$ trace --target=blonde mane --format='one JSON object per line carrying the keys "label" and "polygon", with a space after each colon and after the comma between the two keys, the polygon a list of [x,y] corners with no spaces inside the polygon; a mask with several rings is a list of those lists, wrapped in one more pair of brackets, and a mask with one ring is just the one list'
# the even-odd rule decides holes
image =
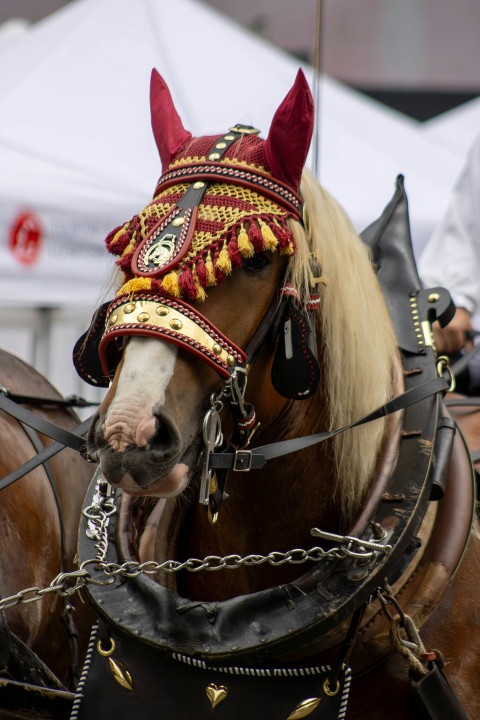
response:
{"label": "blonde mane", "polygon": [[[338,428],[364,416],[393,397],[400,362],[394,331],[382,292],[374,272],[367,248],[359,238],[343,209],[320,185],[308,171],[304,171],[301,192],[309,213],[308,237],[300,224],[290,221],[296,244],[296,251],[289,263],[289,278],[298,288],[302,297],[308,296],[309,280],[308,270],[312,252],[320,263],[324,274],[328,279],[328,286],[320,286],[321,298],[317,324],[317,336],[322,348],[322,379],[331,429]],[[339,435],[334,440],[336,473],[335,492],[346,517],[350,518],[360,505],[370,482],[385,432],[386,420],[378,420]]]}

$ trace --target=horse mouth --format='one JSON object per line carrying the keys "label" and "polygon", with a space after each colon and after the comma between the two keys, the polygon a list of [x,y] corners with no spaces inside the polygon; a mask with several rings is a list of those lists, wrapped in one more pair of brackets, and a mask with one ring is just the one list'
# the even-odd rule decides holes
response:
{"label": "horse mouth", "polygon": [[139,448],[135,446],[129,446],[121,452],[116,452],[107,447],[99,451],[99,463],[105,478],[109,483],[120,488],[126,493],[133,496],[143,496],[172,497],[181,493],[185,490],[197,468],[202,447],[202,438],[199,434],[186,448],[181,454],[166,460],[158,457],[157,453],[147,448]]}

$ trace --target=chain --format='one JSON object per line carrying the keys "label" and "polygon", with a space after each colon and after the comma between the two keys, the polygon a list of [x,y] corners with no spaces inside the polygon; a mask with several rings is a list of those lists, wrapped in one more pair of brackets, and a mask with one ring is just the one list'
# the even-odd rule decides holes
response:
{"label": "chain", "polygon": [[[302,564],[306,562],[318,562],[325,559],[351,559],[366,562],[372,561],[379,555],[388,554],[392,549],[390,545],[383,545],[378,542],[362,540],[352,536],[344,536],[328,533],[313,527],[311,534],[329,541],[338,542],[338,546],[325,550],[318,546],[308,549],[293,549],[287,552],[273,551],[266,555],[254,554],[243,556],[232,554],[224,556],[209,555],[202,559],[190,558],[182,562],[168,559],[160,563],[151,560],[143,562],[131,561],[120,563],[106,561],[108,546],[108,526],[111,517],[116,511],[113,495],[105,494],[111,491],[105,482],[100,482],[91,505],[84,509],[83,513],[87,521],[86,535],[95,542],[96,556],[82,562],[78,570],[59,574],[45,589],[34,587],[23,590],[15,595],[0,600],[0,612],[11,607],[40,600],[49,593],[58,593],[63,596],[70,596],[88,584],[107,585],[114,583],[116,577],[133,578],[142,574],[154,576],[161,572],[173,573],[185,570],[190,572],[228,570],[269,564],[273,566],[280,566],[286,564]],[[105,578],[101,580],[92,576],[88,566],[93,566],[97,572],[102,572]]]}

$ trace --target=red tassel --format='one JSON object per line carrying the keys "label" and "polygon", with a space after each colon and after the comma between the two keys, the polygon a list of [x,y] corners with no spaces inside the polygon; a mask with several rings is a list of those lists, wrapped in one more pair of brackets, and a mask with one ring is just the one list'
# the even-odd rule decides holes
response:
{"label": "red tassel", "polygon": [[134,254],[134,249],[132,251],[123,256],[117,261],[117,265],[131,278],[131,261]]}
{"label": "red tassel", "polygon": [[115,255],[121,255],[130,242],[131,237],[127,232],[123,232],[116,240],[112,245],[113,237],[121,230],[121,225],[110,232],[105,239],[105,243],[107,250],[111,253]]}
{"label": "red tassel", "polygon": [[195,300],[197,292],[192,274],[190,268],[186,268],[178,277],[179,284],[183,297],[187,300]]}
{"label": "red tassel", "polygon": [[208,284],[208,279],[206,267],[203,258],[200,258],[197,263],[196,268],[196,274],[199,282],[202,287],[206,288]]}
{"label": "red tassel", "polygon": [[229,256],[231,260],[232,266],[234,268],[241,267],[243,264],[243,259],[241,254],[238,248],[238,244],[236,239],[234,236],[228,243],[227,247]]}
{"label": "red tassel", "polygon": [[260,230],[254,221],[250,221],[248,232],[248,236],[255,249],[257,253],[263,252],[265,249],[265,245],[263,237]]}
{"label": "red tassel", "polygon": [[274,232],[276,237],[277,237],[280,249],[282,250],[289,247],[290,244],[294,245],[293,235],[290,230],[289,230],[284,226],[276,225]]}

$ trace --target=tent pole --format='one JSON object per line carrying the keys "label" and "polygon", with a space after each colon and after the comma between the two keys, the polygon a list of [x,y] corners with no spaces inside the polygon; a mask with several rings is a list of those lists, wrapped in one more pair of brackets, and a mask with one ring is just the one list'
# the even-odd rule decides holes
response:
{"label": "tent pole", "polygon": [[317,0],[316,5],[315,32],[314,63],[313,98],[314,98],[315,118],[313,137],[312,165],[311,169],[312,173],[315,177],[319,178],[319,165],[320,123],[320,89],[321,59],[323,23],[323,0]]}

